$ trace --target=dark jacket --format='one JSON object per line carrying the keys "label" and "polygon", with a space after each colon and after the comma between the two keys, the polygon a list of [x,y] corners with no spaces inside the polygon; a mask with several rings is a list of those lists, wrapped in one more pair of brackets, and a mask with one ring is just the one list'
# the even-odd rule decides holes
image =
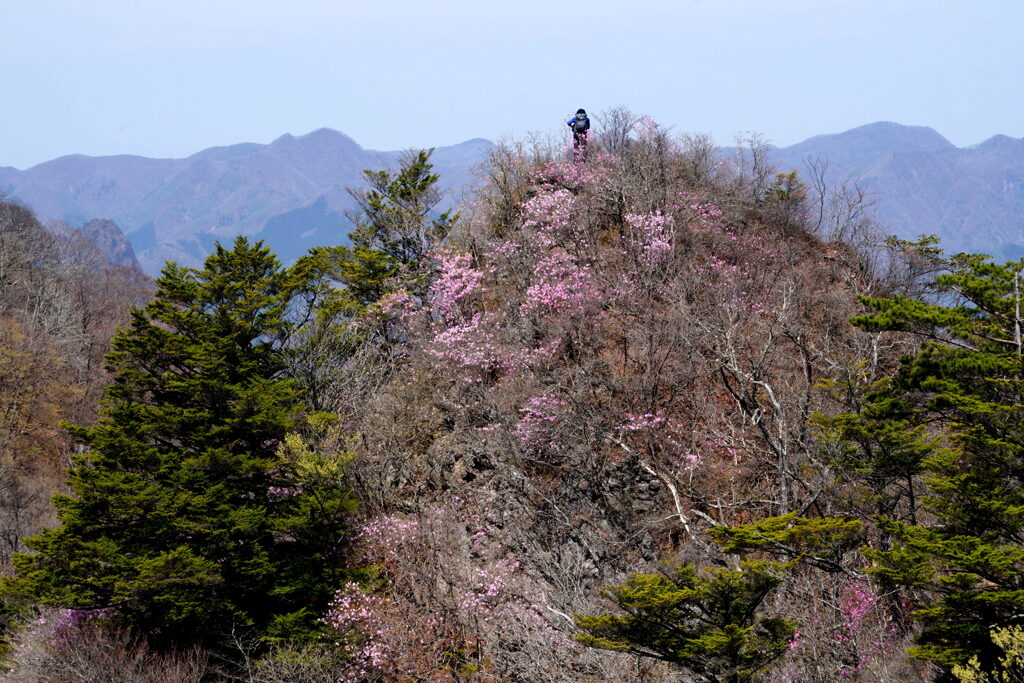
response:
{"label": "dark jacket", "polygon": [[586,134],[590,127],[590,122],[589,117],[586,116],[581,120],[574,116],[566,124],[573,129],[573,133],[578,136]]}

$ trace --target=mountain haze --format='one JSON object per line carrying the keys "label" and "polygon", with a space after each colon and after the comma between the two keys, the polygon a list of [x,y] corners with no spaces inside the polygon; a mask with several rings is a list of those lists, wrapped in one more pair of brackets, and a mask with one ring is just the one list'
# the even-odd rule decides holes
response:
{"label": "mountain haze", "polygon": [[[146,272],[156,273],[167,258],[189,265],[198,265],[215,242],[237,234],[265,237],[285,260],[305,252],[306,245],[336,243],[344,239],[349,222],[343,217],[354,205],[346,189],[362,187],[361,171],[392,166],[401,153],[366,150],[342,133],[325,128],[300,136],[284,135],[267,145],[248,143],[210,148],[183,159],[154,159],[125,155],[105,157],[65,156],[24,170],[0,167],[0,190],[31,207],[42,221],[61,220],[76,228],[95,218],[113,219],[129,237]],[[470,168],[484,158],[491,144],[482,140],[471,140],[454,146],[438,148],[432,157],[444,190],[455,190],[471,182]],[[318,216],[311,226],[302,222],[311,215]]]}
{"label": "mountain haze", "polygon": [[[347,189],[363,187],[362,170],[393,167],[401,152],[367,151],[343,133],[324,128],[299,136],[285,134],[269,144],[244,143],[206,149],[183,159],[154,159],[125,155],[102,157],[64,156],[24,170],[0,167],[0,191],[32,208],[43,222],[62,221],[77,229],[93,219],[112,219],[125,231],[146,273],[155,274],[167,258],[196,267],[216,242],[240,234],[265,239],[284,260],[291,260],[318,244],[340,244],[351,227],[344,215],[355,207]],[[822,166],[828,184],[856,183],[872,196],[883,231],[909,239],[921,234],[938,234],[946,251],[975,251],[1009,259],[1024,253],[1024,140],[997,135],[974,147],[958,148],[932,128],[881,121],[836,134],[815,136],[792,146],[770,148],[770,161],[782,171],[797,169],[805,182],[812,182],[810,164]],[[435,150],[432,159],[449,207],[457,203],[463,190],[476,184],[471,170],[486,157],[492,146],[487,140],[475,139]]]}
{"label": "mountain haze", "polygon": [[964,251],[988,253],[997,257],[1015,258],[1024,253],[1024,140],[998,135],[975,146],[958,148],[931,128],[879,122],[833,135],[817,136],[792,146],[772,149],[770,158],[782,169],[797,169],[806,180],[808,176],[808,162],[827,161],[826,180],[833,184],[853,180],[869,192],[876,201],[878,218],[886,231],[908,239],[923,234],[937,234],[947,251]]}

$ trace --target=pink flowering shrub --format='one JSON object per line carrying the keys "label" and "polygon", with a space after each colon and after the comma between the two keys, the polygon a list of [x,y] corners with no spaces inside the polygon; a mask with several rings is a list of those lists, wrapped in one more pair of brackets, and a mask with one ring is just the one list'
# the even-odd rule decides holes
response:
{"label": "pink flowering shrub", "polygon": [[799,580],[794,588],[805,589],[811,587],[818,600],[816,609],[804,619],[789,645],[787,661],[778,673],[777,680],[789,683],[808,681],[859,680],[866,681],[889,680],[920,680],[901,652],[910,645],[910,639],[893,620],[892,606],[887,604],[884,596],[866,580],[832,577],[831,582],[807,575]]}
{"label": "pink flowering shrub", "polygon": [[680,478],[692,476],[696,468],[704,462],[705,458],[703,454],[685,446],[684,442],[688,440],[683,425],[676,421],[665,416],[652,413],[637,415],[627,413],[626,418],[617,428],[622,437],[633,445],[635,449],[650,456],[655,457],[669,465],[671,474]]}
{"label": "pink flowering shrub", "polygon": [[721,220],[724,214],[722,210],[713,202],[706,199],[700,195],[689,192],[681,192],[677,195],[689,211],[692,217],[690,224],[691,229],[703,232],[712,231],[721,227]]}
{"label": "pink flowering shrub", "polygon": [[439,274],[430,286],[428,307],[423,311],[432,329],[427,350],[428,354],[463,371],[462,378],[468,382],[480,382],[482,374],[507,369],[512,363],[498,338],[496,317],[479,309],[478,298],[484,292],[485,273],[471,266],[471,256],[444,249],[436,254],[439,265]]}
{"label": "pink flowering shrub", "polygon": [[524,406],[519,409],[521,415],[514,430],[515,435],[527,452],[536,455],[559,452],[563,447],[555,439],[555,432],[566,406],[563,401],[550,392],[528,399]]}
{"label": "pink flowering shrub", "polygon": [[271,486],[267,488],[267,498],[269,502],[280,502],[301,493],[304,489],[301,487],[291,487]]}
{"label": "pink flowering shrub", "polygon": [[624,244],[641,266],[651,268],[660,262],[672,251],[674,242],[674,220],[672,216],[663,214],[660,210],[649,214],[628,214],[624,217],[627,228],[624,238]]}
{"label": "pink flowering shrub", "polygon": [[[763,236],[752,232],[740,231],[730,225],[707,220],[703,214],[697,222],[700,230],[707,225],[712,225],[705,235],[710,252],[703,264],[697,266],[697,271],[717,286],[715,292],[718,306],[733,319],[742,319],[767,313],[773,306],[773,299],[779,294],[776,290],[779,269],[781,268],[779,252],[767,244]],[[693,206],[713,215],[718,212],[699,205]]]}
{"label": "pink flowering shrub", "polygon": [[381,315],[388,317],[396,317],[402,320],[407,320],[418,308],[415,298],[409,292],[397,292],[386,295],[375,303],[376,311]]}
{"label": "pink flowering shrub", "polygon": [[851,581],[842,586],[840,600],[840,610],[844,618],[843,630],[836,634],[836,642],[843,642],[855,635],[863,626],[878,605],[879,597],[874,588],[865,580]]}
{"label": "pink flowering shrub", "polygon": [[848,667],[839,672],[843,675],[851,675],[862,669],[879,657],[891,656],[897,645],[893,636],[897,629],[895,624],[889,623],[888,617],[883,610],[882,597],[878,590],[866,580],[850,580],[840,589],[839,610],[842,619],[835,631],[835,642],[850,646],[852,653],[851,663]]}
{"label": "pink flowering shrub", "polygon": [[335,642],[355,663],[347,680],[359,680],[375,676],[433,676],[454,665],[479,667],[495,653],[488,648],[515,640],[517,650],[532,642],[534,647],[564,647],[572,643],[548,624],[530,578],[497,537],[497,531],[474,515],[463,513],[464,501],[455,500],[451,508],[435,507],[418,516],[390,515],[368,521],[361,529],[359,540],[364,559],[376,566],[384,583],[372,593],[351,582],[339,589],[324,620],[337,635]]}
{"label": "pink flowering shrub", "polygon": [[535,315],[542,320],[563,319],[579,317],[601,305],[603,295],[594,282],[590,269],[577,263],[576,259],[568,253],[556,251],[540,259],[535,267],[533,281],[526,293],[525,301],[520,307],[520,314],[524,316]]}
{"label": "pink flowering shrub", "polygon": [[83,681],[122,681],[126,683],[163,683],[170,681],[185,683],[199,683],[208,673],[207,653],[198,649],[158,652],[151,649],[144,639],[114,627],[106,621],[107,610],[50,609],[42,611],[39,616],[19,631],[7,635],[10,648],[5,657],[6,672],[0,675],[0,680],[9,683],[77,683]]}
{"label": "pink flowering shrub", "polygon": [[388,630],[393,626],[386,620],[383,602],[385,598],[381,595],[363,591],[357,583],[351,581],[337,591],[330,604],[323,622],[335,632],[334,644],[343,651],[343,655],[350,663],[342,674],[341,680],[350,681],[364,680],[374,672],[382,670],[395,655],[391,650],[393,638],[389,638]]}
{"label": "pink flowering shrub", "polygon": [[577,204],[574,195],[564,188],[548,192],[542,192],[524,204],[522,230],[535,233],[531,236],[543,247],[549,247],[567,237],[571,236],[576,232],[573,228],[573,214]]}
{"label": "pink flowering shrub", "polygon": [[[504,356],[493,332],[493,317],[483,313],[476,313],[471,318],[439,329],[433,339],[432,347],[428,349],[428,353],[457,367],[464,369],[474,369],[486,372],[502,368]],[[476,375],[464,375],[467,381],[480,381],[480,377]]]}
{"label": "pink flowering shrub", "polygon": [[610,167],[616,162],[616,158],[611,154],[593,153],[589,155],[587,163],[578,163],[571,158],[571,150],[567,148],[567,159],[550,161],[540,166],[534,174],[535,181],[543,186],[559,188],[568,188],[578,191],[582,189],[597,189],[607,184],[609,179]]}
{"label": "pink flowering shrub", "polygon": [[478,567],[473,570],[468,587],[458,599],[458,607],[465,618],[477,618],[487,621],[501,619],[519,607],[518,603],[507,604],[507,591],[516,578],[516,573],[520,567],[520,562],[502,559],[487,567]]}
{"label": "pink flowering shrub", "polygon": [[[561,329],[566,322],[579,321],[600,306],[604,299],[591,268],[574,255],[554,245],[563,242],[578,242],[579,236],[574,234],[575,199],[571,193],[563,189],[539,193],[524,205],[522,231],[519,236],[502,241],[489,256],[490,263],[474,267],[469,255],[451,250],[437,251],[438,273],[429,290],[427,305],[420,313],[430,328],[427,354],[457,369],[463,382],[473,384],[522,371],[551,356],[561,344]],[[524,289],[518,308],[519,318],[530,318],[543,325],[549,333],[542,336],[518,319],[487,310],[484,294],[504,283],[521,281]]]}
{"label": "pink flowering shrub", "polygon": [[[861,276],[820,261],[820,244],[787,228],[724,169],[711,148],[703,159],[687,159],[657,124],[643,120],[611,155],[602,156],[596,145],[587,164],[499,149],[471,218],[429,262],[437,268],[417,297],[394,296],[378,304],[389,323],[401,328],[405,365],[392,375],[382,371],[379,399],[353,409],[366,456],[353,465],[369,475],[372,516],[358,543],[381,580],[372,593],[340,593],[338,629],[359,634],[352,647],[377,647],[384,659],[358,655],[367,676],[427,678],[470,662],[495,679],[572,680],[664,680],[629,659],[603,656],[591,670],[565,645],[558,615],[586,608],[596,588],[619,574],[659,560],[665,552],[714,553],[706,529],[806,508],[809,516],[828,508],[836,474],[808,435],[807,416],[834,401],[820,385],[865,358],[861,337],[847,330]],[[793,587],[793,619],[801,625],[786,654],[789,681],[829,681],[868,676],[905,637],[888,631],[887,612],[830,576]],[[534,651],[547,672],[503,666]],[[449,505],[450,494],[476,502]]]}
{"label": "pink flowering shrub", "polygon": [[470,255],[449,250],[439,250],[435,255],[440,264],[440,271],[430,288],[432,310],[442,318],[458,318],[463,316],[460,306],[465,299],[483,292],[484,272],[472,267]]}

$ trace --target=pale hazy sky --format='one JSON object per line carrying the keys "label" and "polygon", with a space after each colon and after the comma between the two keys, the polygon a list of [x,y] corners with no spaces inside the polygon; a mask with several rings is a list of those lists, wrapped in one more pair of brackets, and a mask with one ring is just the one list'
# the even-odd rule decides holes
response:
{"label": "pale hazy sky", "polygon": [[494,139],[536,131],[562,133],[560,121],[581,106],[594,113],[618,104],[649,115],[678,132],[708,132],[721,144],[730,144],[737,133],[757,131],[779,146],[881,120],[933,127],[959,147],[974,144],[998,133],[1024,138],[1024,0],[477,0],[0,0],[0,166],[26,167],[63,154],[134,154],[179,158],[209,146],[249,141],[266,143],[284,133],[302,134],[324,126],[343,131],[369,149],[397,149],[451,144],[475,137]]}

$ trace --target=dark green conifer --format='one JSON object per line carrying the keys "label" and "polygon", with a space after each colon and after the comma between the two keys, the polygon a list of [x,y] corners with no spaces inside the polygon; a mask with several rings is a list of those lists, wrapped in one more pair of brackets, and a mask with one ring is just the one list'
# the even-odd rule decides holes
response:
{"label": "dark green conifer", "polygon": [[590,616],[576,615],[576,624],[584,633],[577,640],[591,647],[625,652],[678,665],[712,683],[735,683],[752,680],[757,673],[784,654],[797,629],[794,623],[762,614],[762,603],[779,584],[785,565],[776,562],[744,562],[741,571],[718,568],[702,571],[689,564],[679,564],[662,573],[634,575],[622,584],[607,587],[601,592],[622,610],[623,614],[609,613]]}
{"label": "dark green conifer", "polygon": [[352,246],[323,247],[315,249],[298,263],[300,268],[323,274],[342,286],[320,309],[322,316],[358,315],[389,292],[406,289],[416,292],[426,286],[424,267],[429,250],[440,243],[459,217],[448,212],[436,213],[435,208],[442,197],[435,186],[439,178],[429,161],[432,150],[420,150],[403,155],[398,172],[365,170],[363,174],[369,189],[351,192],[360,209],[352,217],[355,228],[349,235]]}
{"label": "dark green conifer", "polygon": [[351,236],[356,247],[377,248],[396,262],[402,264],[420,264],[424,259],[429,249],[441,241],[449,231],[458,217],[447,212],[436,214],[434,210],[441,198],[435,186],[440,176],[432,172],[431,149],[407,153],[401,160],[399,170],[394,175],[388,171],[364,171],[364,176],[369,186],[368,190],[352,193],[360,208],[360,214],[356,218],[356,229]]}
{"label": "dark green conifer", "polygon": [[201,641],[211,645],[230,631],[257,633],[266,638],[301,636],[313,632],[337,579],[344,538],[343,516],[351,509],[350,499],[339,478],[303,477],[294,459],[279,453],[301,410],[298,386],[284,375],[283,341],[291,329],[285,317],[294,285],[268,249],[239,237],[230,251],[219,245],[200,271],[169,264],[158,279],[155,299],[133,313],[130,324],[116,335],[106,363],[115,380],[106,392],[98,425],[72,428],[87,450],[75,457],[69,472],[70,494],[55,497],[60,525],[27,541],[34,552],[16,557],[18,575],[5,586],[46,604],[81,609],[109,609],[113,619],[143,632],[153,642],[167,644]]}
{"label": "dark green conifer", "polygon": [[883,580],[917,588],[919,600],[914,616],[924,627],[912,654],[952,667],[976,654],[984,667],[994,666],[1000,653],[990,640],[990,629],[1024,624],[1024,409],[1024,358],[1021,351],[1021,262],[995,265],[978,256],[960,256],[949,261],[950,272],[935,278],[940,298],[929,301],[905,297],[863,299],[876,312],[854,319],[855,324],[872,331],[902,330],[920,335],[924,341],[918,354],[905,358],[891,383],[872,397],[868,412],[883,418],[888,412],[901,419],[889,423],[904,433],[874,431],[873,440],[900,445],[892,457],[864,461],[879,474],[910,480],[919,468],[928,488],[922,502],[925,513],[906,521],[881,516],[879,525],[894,540],[893,547],[869,550],[875,576]]}

